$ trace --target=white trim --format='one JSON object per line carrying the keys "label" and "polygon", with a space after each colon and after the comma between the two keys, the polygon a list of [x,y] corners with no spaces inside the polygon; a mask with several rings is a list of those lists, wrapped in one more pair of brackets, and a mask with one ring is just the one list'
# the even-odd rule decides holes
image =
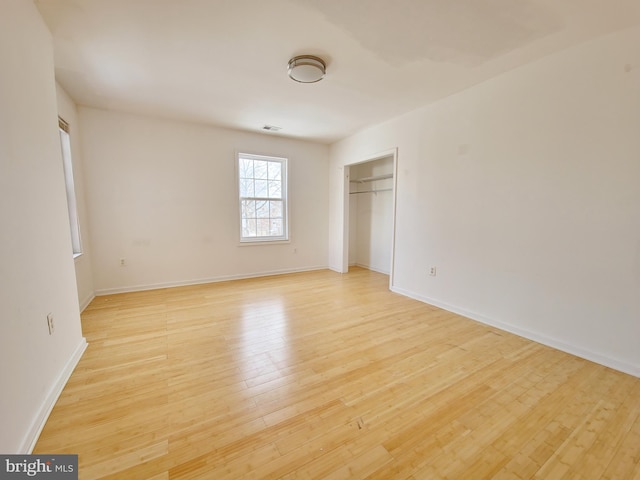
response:
{"label": "white trim", "polygon": [[396,147],[392,149],[393,155],[393,194],[392,217],[393,226],[392,227],[391,250],[391,258],[389,276],[389,287],[390,291],[394,287],[395,271],[396,243],[397,217],[398,174],[398,148]]}
{"label": "white trim", "polygon": [[[240,151],[236,151],[235,164],[236,190],[236,196],[238,204],[238,238],[240,244],[259,244],[285,242],[290,241],[289,218],[289,187],[288,189],[289,166],[288,158],[281,156],[270,156],[258,154],[244,153]],[[283,212],[282,220],[283,234],[279,236],[253,237],[244,237],[242,227],[242,200],[249,200],[258,199],[258,197],[242,197],[240,190],[240,171],[239,167],[241,158],[276,163],[280,163],[281,167],[281,198],[277,199],[264,198],[260,200],[278,200],[282,202]]]}
{"label": "white trim", "polygon": [[[285,240],[274,240],[262,239],[260,240],[242,241],[238,243],[239,247],[249,246],[262,245],[275,245],[288,244],[292,243],[291,239]],[[264,238],[266,237],[261,237]]]}
{"label": "white trim", "polygon": [[154,284],[140,285],[128,287],[101,289],[96,290],[95,295],[100,296],[113,294],[134,292],[176,287],[183,286],[196,285],[210,283],[215,283],[233,280],[238,280],[294,273],[329,269],[325,264],[324,266],[314,266],[301,268],[277,270],[244,274],[230,275],[189,280]]}
{"label": "white trim", "polygon": [[502,322],[468,310],[455,306],[412,292],[396,287],[392,287],[391,291],[443,309],[482,323],[556,349],[636,377],[640,377],[640,365],[636,365],[605,356],[578,346],[510,324]]}
{"label": "white trim", "polygon": [[371,266],[359,263],[355,262],[357,263],[350,264],[349,266],[355,266],[370,270],[379,273],[386,275],[390,275],[390,271],[385,271],[380,269],[371,267]]}
{"label": "white trim", "polygon": [[349,203],[350,177],[350,168],[354,166],[390,157],[393,157],[393,170],[392,177],[386,177],[393,179],[393,185],[392,189],[393,193],[392,217],[393,223],[392,227],[391,248],[391,263],[389,272],[380,272],[389,275],[389,287],[391,290],[394,284],[395,270],[395,252],[397,220],[396,221],[397,209],[398,155],[398,147],[395,147],[373,154],[362,159],[347,163],[342,167],[343,177],[343,194],[342,207],[343,211],[342,240],[342,260],[340,270],[336,270],[334,266],[328,268],[345,274],[348,270],[349,264],[349,237],[350,221],[349,217],[350,213]]}
{"label": "white trim", "polygon": [[350,250],[350,202],[351,202],[349,193],[350,191],[350,173],[351,165],[345,165],[342,169],[342,173],[343,177],[342,182],[342,206],[343,212],[342,223],[342,256],[340,268],[340,273],[348,273]]}
{"label": "white trim", "polygon": [[27,454],[31,454],[52,410],[70,377],[81,358],[88,345],[85,338],[83,337],[61,372],[42,403],[22,444],[19,451]]}
{"label": "white trim", "polygon": [[94,292],[91,292],[80,304],[80,312],[82,313],[88,306],[95,297],[96,296]]}

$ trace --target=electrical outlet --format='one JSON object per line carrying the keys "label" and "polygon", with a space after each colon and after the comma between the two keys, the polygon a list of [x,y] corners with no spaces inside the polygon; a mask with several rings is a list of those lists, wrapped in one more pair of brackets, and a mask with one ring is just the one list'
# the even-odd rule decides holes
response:
{"label": "electrical outlet", "polygon": [[47,322],[49,333],[49,335],[52,335],[54,332],[54,328],[55,328],[54,324],[54,320],[52,312],[47,315]]}
{"label": "electrical outlet", "polygon": [[437,267],[433,266],[431,268],[430,266],[429,275],[432,276],[436,276],[436,268]]}
{"label": "electrical outlet", "polygon": [[120,261],[120,266],[126,266],[126,260],[125,258],[121,258]]}

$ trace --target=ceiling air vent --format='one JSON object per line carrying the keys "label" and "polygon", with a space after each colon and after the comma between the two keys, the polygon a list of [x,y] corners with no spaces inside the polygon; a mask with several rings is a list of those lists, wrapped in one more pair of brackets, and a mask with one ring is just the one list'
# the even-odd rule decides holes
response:
{"label": "ceiling air vent", "polygon": [[270,125],[264,125],[262,128],[267,131],[279,131],[283,128],[281,127]]}

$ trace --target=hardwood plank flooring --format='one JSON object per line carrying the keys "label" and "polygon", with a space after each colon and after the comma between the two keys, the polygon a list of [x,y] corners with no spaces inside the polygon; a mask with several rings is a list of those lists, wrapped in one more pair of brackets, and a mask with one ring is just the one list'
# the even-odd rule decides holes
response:
{"label": "hardwood plank flooring", "polygon": [[324,271],[97,297],[81,316],[89,346],[57,402],[33,453],[78,453],[80,479],[446,479],[640,479],[640,379],[604,367],[387,291],[388,276],[357,268],[345,275]]}

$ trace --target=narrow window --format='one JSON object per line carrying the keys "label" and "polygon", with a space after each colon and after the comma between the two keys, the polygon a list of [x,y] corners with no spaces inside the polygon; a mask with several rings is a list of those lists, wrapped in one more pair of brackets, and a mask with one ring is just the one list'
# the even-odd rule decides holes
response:
{"label": "narrow window", "polygon": [[287,203],[287,158],[281,158],[239,153],[238,158],[238,170],[240,214],[240,242],[263,242],[288,240]]}
{"label": "narrow window", "polygon": [[72,245],[74,259],[82,254],[79,223],[74,183],[69,130],[69,125],[59,117],[59,130],[61,145],[66,192]]}

